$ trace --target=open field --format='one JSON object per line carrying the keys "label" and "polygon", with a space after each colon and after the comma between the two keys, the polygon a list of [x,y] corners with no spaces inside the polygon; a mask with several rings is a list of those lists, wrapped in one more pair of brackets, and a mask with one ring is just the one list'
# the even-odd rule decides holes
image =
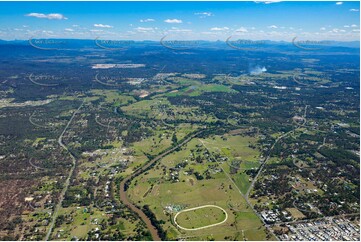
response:
{"label": "open field", "polygon": [[[138,205],[148,204],[153,213],[156,215],[157,219],[165,221],[165,224],[161,226],[166,230],[168,239],[173,239],[190,236],[194,239],[208,239],[213,238],[217,240],[224,240],[228,236],[235,239],[240,239],[237,231],[241,229],[245,231],[245,238],[252,238],[265,239],[266,235],[261,222],[258,218],[247,205],[245,200],[233,186],[224,173],[217,167],[217,163],[208,160],[203,154],[205,150],[198,139],[193,139],[178,151],[171,154],[163,158],[158,165],[135,179],[130,186],[129,193],[130,198]],[[228,215],[228,219],[223,223],[212,227],[208,227],[198,230],[183,230],[177,227],[173,222],[175,214],[182,210],[201,206],[206,204],[215,205],[224,209]],[[219,222],[223,219],[221,210],[217,209],[211,212],[218,214],[218,217],[204,217],[208,214],[205,209],[201,209],[195,212],[199,219],[192,220],[184,214],[180,213],[177,221],[184,224],[184,228],[200,227]],[[186,162],[188,165],[177,172],[178,176],[177,181],[173,180],[174,173],[170,170],[182,162]],[[189,170],[204,175],[209,172],[212,178],[199,180],[193,174],[189,174]],[[198,156],[201,156],[203,161],[199,163],[194,159]],[[212,236],[208,237],[211,232]],[[252,217],[251,221],[248,217]],[[242,216],[247,214],[247,217]]]}
{"label": "open field", "polygon": [[[359,43],[335,41],[314,51],[303,50],[277,36],[277,43],[270,38],[254,51],[231,48],[229,42],[242,43],[234,34],[227,42],[195,40],[198,48],[172,49],[162,44],[180,44],[175,38],[186,40],[201,29],[194,24],[218,19],[223,6],[231,3],[199,4],[197,12],[189,6],[182,11],[180,18],[164,20],[160,15],[136,16],[140,7],[100,5],[109,13],[122,9],[133,20],[123,28],[126,35],[117,32],[123,22],[104,21],[89,28],[81,20],[90,16],[86,8],[63,8],[57,15],[35,11],[18,14],[20,26],[9,27],[14,21],[5,21],[0,34],[7,38],[0,42],[0,163],[0,241],[39,241],[48,240],[71,241],[216,241],[315,240],[340,240],[349,231],[359,231],[360,193],[360,120]],[[211,40],[224,34],[239,33],[245,37],[267,27],[267,35],[291,33],[292,27],[276,22],[271,26],[265,22],[255,29],[249,25],[241,29],[233,23],[209,26],[198,36]],[[72,23],[63,31],[49,28],[33,38],[47,37],[45,42],[64,41],[58,48],[47,51],[35,48],[23,35],[47,23]],[[358,35],[358,18],[337,31],[328,31],[332,23],[319,25],[327,28],[319,34],[349,38]],[[336,7],[326,2],[325,9],[347,14],[348,21],[359,14],[357,4],[347,3]],[[292,7],[287,3],[269,5],[249,3],[245,9],[252,10]],[[167,42],[161,43],[150,39],[167,29]],[[125,48],[101,48],[100,44],[130,44]],[[90,33],[113,40],[86,39]],[[149,37],[149,41],[130,41],[138,35]],[[333,224],[345,233],[328,232]],[[167,13],[167,6],[159,6],[155,13]],[[359,241],[359,236],[352,232],[350,240]],[[232,12],[244,9],[232,3]],[[307,27],[295,25],[293,30],[298,32]],[[305,228],[290,229],[298,224],[305,224]],[[312,230],[320,225],[324,221],[325,229]],[[82,13],[77,18],[74,9]]]}
{"label": "open field", "polygon": [[219,225],[227,221],[228,216],[227,212],[222,208],[217,206],[211,205],[204,205],[198,207],[186,209],[179,212],[174,216],[174,223],[179,227],[184,230],[198,230],[215,226]]}
{"label": "open field", "polygon": [[[222,136],[214,136],[214,137],[202,140],[208,149],[215,154],[220,154],[223,158],[219,160],[220,165],[232,178],[235,183],[244,195],[251,184],[251,177],[245,171],[252,170],[256,170],[260,165],[260,151],[255,148],[256,143],[257,139],[253,137],[237,135],[224,135]],[[252,149],[251,146],[255,146]]]}

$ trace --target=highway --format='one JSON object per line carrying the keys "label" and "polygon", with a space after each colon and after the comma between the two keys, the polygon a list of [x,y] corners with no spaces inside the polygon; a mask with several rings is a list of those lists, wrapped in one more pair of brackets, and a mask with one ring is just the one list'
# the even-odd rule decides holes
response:
{"label": "highway", "polygon": [[72,166],[68,174],[68,176],[64,184],[63,190],[60,193],[58,202],[53,213],[51,223],[45,238],[46,241],[49,240],[51,234],[54,227],[57,216],[60,209],[61,209],[63,200],[66,193],[68,189],[72,175],[76,166],[76,158],[69,151],[67,147],[63,142],[62,140],[65,133],[72,122],[77,113],[79,112],[85,102],[85,98],[78,108],[73,114],[63,131],[60,135],[58,139],[58,143],[63,149],[67,151],[72,160]]}

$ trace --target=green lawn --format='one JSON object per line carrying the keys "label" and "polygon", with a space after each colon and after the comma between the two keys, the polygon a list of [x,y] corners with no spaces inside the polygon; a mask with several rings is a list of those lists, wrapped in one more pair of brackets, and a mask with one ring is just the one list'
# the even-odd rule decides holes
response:
{"label": "green lawn", "polygon": [[203,207],[205,208],[194,209],[196,210],[187,211],[179,213],[179,214],[176,219],[178,224],[183,227],[189,229],[199,228],[202,227],[222,222],[226,218],[226,214],[220,209],[215,207]]}

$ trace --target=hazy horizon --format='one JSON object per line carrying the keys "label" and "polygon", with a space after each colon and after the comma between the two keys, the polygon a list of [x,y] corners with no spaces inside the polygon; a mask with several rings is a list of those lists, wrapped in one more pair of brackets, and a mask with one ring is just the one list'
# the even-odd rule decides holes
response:
{"label": "hazy horizon", "polygon": [[296,36],[304,39],[317,41],[324,40],[347,41],[359,41],[359,2],[297,2],[265,1],[263,2],[100,2],[90,2],[86,4],[74,2],[0,2],[0,39],[9,40],[35,38],[92,39],[99,37],[105,39],[158,40],[166,35],[176,39],[211,40],[226,39],[231,36],[238,36],[244,39],[257,40],[290,41]]}

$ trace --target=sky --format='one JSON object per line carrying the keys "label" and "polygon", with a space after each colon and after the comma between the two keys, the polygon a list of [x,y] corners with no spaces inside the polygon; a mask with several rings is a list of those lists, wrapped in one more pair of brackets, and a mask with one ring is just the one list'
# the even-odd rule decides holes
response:
{"label": "sky", "polygon": [[215,40],[225,40],[230,37],[240,37],[253,40],[262,40],[291,41],[295,37],[313,40],[329,40],[348,41],[359,40],[360,19],[359,2],[296,2],[272,1],[255,2],[248,2],[0,2],[0,39],[6,40],[38,38],[111,39],[148,40],[158,41],[165,36],[170,39]]}

